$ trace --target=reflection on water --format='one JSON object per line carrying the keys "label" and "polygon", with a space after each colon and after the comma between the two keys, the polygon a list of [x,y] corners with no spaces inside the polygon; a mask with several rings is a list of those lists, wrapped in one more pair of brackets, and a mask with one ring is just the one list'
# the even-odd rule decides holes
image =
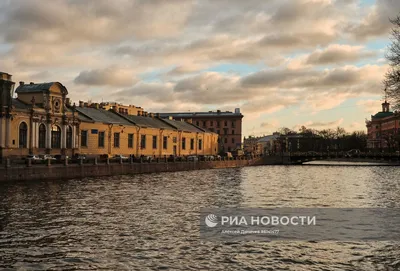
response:
{"label": "reflection on water", "polygon": [[155,269],[188,270],[398,270],[400,266],[399,244],[387,242],[250,242],[212,243],[199,239],[199,211],[201,207],[381,207],[400,208],[399,167],[262,166],[236,169],[209,170],[63,181],[7,184],[0,184],[0,268],[31,270],[151,270]]}

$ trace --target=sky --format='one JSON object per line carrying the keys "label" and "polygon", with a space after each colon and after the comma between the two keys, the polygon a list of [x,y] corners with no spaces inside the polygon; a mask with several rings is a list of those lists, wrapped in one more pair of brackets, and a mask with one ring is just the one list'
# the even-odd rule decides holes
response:
{"label": "sky", "polygon": [[39,82],[59,81],[68,89],[69,97],[76,103],[80,100],[96,102],[111,101],[140,106],[149,112],[185,112],[217,110],[230,111],[240,107],[243,116],[243,134],[258,136],[269,134],[283,126],[296,130],[303,125],[313,129],[344,127],[348,131],[365,130],[365,119],[380,110],[383,96],[382,80],[389,66],[384,56],[390,41],[390,19],[400,12],[400,0],[164,0],[37,0],[1,0],[0,5],[0,71],[11,73],[14,81]]}

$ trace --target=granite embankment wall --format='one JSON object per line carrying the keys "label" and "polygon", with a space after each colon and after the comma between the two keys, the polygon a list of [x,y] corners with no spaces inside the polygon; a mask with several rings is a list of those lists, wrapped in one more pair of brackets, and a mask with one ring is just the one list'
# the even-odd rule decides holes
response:
{"label": "granite embankment wall", "polygon": [[232,160],[210,161],[182,162],[134,163],[127,162],[121,163],[96,163],[98,162],[80,164],[28,165],[2,165],[0,172],[0,182],[15,181],[53,180],[74,179],[89,177],[111,176],[129,174],[137,174],[161,172],[169,172],[195,170],[221,168],[231,168],[255,165],[259,165],[263,163],[262,158],[256,158],[249,160]]}

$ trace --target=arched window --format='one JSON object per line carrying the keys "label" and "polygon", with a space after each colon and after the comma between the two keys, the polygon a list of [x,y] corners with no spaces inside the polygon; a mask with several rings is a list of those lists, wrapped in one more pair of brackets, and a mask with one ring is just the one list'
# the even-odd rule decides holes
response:
{"label": "arched window", "polygon": [[52,126],[51,137],[51,147],[54,148],[61,148],[61,128],[60,130],[59,126],[54,125]]}
{"label": "arched window", "polygon": [[66,129],[67,129],[66,134],[66,148],[72,148],[72,128],[71,126],[67,126]]}
{"label": "arched window", "polygon": [[27,124],[24,122],[22,122],[19,127],[19,148],[27,148]]}
{"label": "arched window", "polygon": [[39,148],[45,148],[46,146],[46,128],[44,124],[40,124],[39,129]]}

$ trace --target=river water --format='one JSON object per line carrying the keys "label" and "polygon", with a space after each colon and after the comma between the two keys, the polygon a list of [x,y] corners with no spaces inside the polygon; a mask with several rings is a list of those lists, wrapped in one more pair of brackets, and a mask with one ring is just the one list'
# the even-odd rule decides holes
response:
{"label": "river water", "polygon": [[304,166],[262,166],[231,169],[222,169],[99,178],[95,179],[26,183],[0,183],[0,269],[5,270],[364,270],[400,270],[400,242],[295,242],[285,241],[263,242],[240,242],[218,243],[200,239],[199,232],[199,212],[201,207],[377,207],[400,208],[400,167]]}

